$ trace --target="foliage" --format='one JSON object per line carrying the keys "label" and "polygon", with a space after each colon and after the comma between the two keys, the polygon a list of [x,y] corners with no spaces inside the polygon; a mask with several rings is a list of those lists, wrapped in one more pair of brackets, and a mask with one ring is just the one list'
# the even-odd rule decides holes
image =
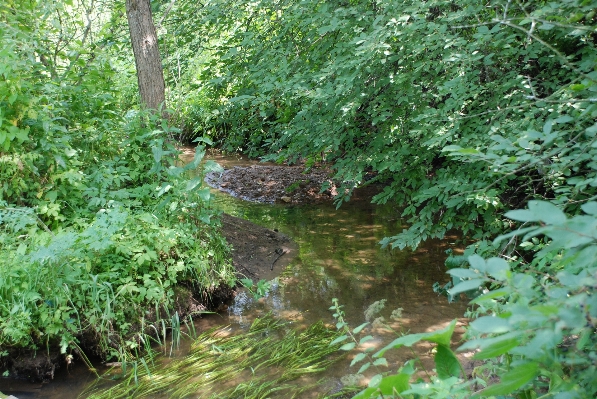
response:
{"label": "foliage", "polygon": [[[269,314],[255,320],[248,331],[231,337],[227,336],[227,329],[212,329],[201,334],[194,342],[188,356],[158,367],[152,366],[122,371],[122,382],[106,390],[101,391],[101,387],[89,387],[86,397],[97,399],[104,398],[127,398],[133,395],[139,398],[153,396],[157,391],[171,398],[184,398],[199,392],[213,398],[229,397],[262,398],[277,394],[286,397],[297,397],[317,386],[318,382],[305,384],[304,377],[314,374],[324,369],[336,360],[328,356],[338,348],[327,344],[335,336],[334,332],[326,328],[322,322],[315,323],[299,333],[289,328],[288,324],[275,319]],[[273,375],[267,371],[272,367],[276,367],[277,373]],[[251,378],[244,380],[243,372],[251,373]],[[233,376],[239,376],[240,380],[235,380]]]}
{"label": "foliage", "polygon": [[[496,239],[500,241],[516,235],[523,235],[523,241],[539,236],[548,237],[550,241],[535,256],[532,262],[526,264],[508,263],[499,257],[485,259],[474,255],[469,257],[470,269],[454,269],[448,272],[465,280],[451,290],[453,295],[469,287],[490,284],[483,294],[474,300],[478,316],[470,325],[471,338],[460,349],[478,348],[475,358],[486,359],[503,356],[501,383],[487,388],[478,395],[506,394],[531,382],[530,392],[547,391],[555,397],[591,397],[597,394],[597,386],[594,381],[596,344],[595,339],[597,308],[595,301],[597,266],[595,262],[597,251],[597,202],[589,202],[582,205],[585,214],[569,218],[558,208],[549,202],[531,201],[528,209],[508,212],[506,216],[519,221],[540,224],[512,232]],[[509,378],[516,377],[517,385]]]}
{"label": "foliage", "polygon": [[[473,359],[486,361],[472,380],[462,379],[460,363],[449,347],[455,321],[446,330],[401,336],[374,354],[372,348],[363,349],[355,356],[353,364],[369,358],[357,373],[361,373],[371,366],[386,363],[383,356],[387,350],[411,346],[422,339],[436,343],[436,375],[427,383],[409,383],[414,370],[410,362],[396,373],[381,373],[372,379],[369,387],[354,397],[365,398],[382,396],[407,398],[416,395],[432,398],[446,397],[486,397],[506,395],[523,398],[533,398],[542,393],[555,398],[587,398],[597,395],[597,385],[594,378],[595,373],[597,304],[595,300],[597,271],[597,202],[589,202],[581,205],[585,214],[568,217],[557,207],[546,201],[530,201],[528,209],[509,211],[506,216],[518,221],[535,224],[496,238],[496,244],[516,236],[522,236],[523,242],[543,235],[550,239],[529,263],[517,261],[509,263],[500,257],[483,258],[475,254],[468,257],[469,267],[455,267],[447,272],[459,282],[449,293],[453,297],[469,291],[482,289],[482,293],[471,302],[475,306],[470,314],[474,319],[469,325],[467,340],[458,351],[475,351]],[[357,341],[356,336],[369,322],[350,330],[344,319],[344,314],[336,300],[331,308],[338,322],[337,327],[345,332],[334,343],[351,339],[340,350],[352,350],[373,337],[366,336]],[[479,386],[486,387],[475,392],[472,387]],[[499,382],[490,384],[496,376]]]}
{"label": "foliage", "polygon": [[[555,395],[595,395],[587,378],[594,346],[581,312],[576,310],[565,323],[561,309],[568,309],[581,293],[591,293],[594,287],[571,281],[591,275],[595,257],[590,243],[577,238],[552,237],[549,223],[539,218],[513,218],[527,224],[540,220],[545,226],[521,245],[516,234],[491,246],[485,241],[517,226],[504,216],[510,210],[529,206],[571,221],[558,230],[584,234],[591,241],[594,215],[581,213],[596,198],[595,107],[595,1],[541,2],[375,2],[261,1],[232,5],[214,1],[197,10],[202,18],[187,22],[189,31],[207,32],[196,37],[195,48],[208,49],[186,75],[197,87],[188,112],[195,131],[210,134],[229,150],[239,150],[279,161],[304,159],[309,164],[326,158],[337,170],[336,177],[350,189],[365,183],[364,174],[371,171],[386,188],[375,200],[399,205],[412,227],[401,234],[383,239],[383,244],[398,248],[416,247],[420,241],[458,228],[474,244],[467,253],[473,268],[454,267],[450,272],[456,283],[462,276],[466,280],[448,292],[454,295],[484,286],[487,293],[474,300],[480,328],[489,320],[504,320],[514,337],[483,336],[469,345],[484,347],[496,342],[493,366],[486,366],[503,379],[483,393],[529,395],[532,389],[549,390]],[[490,258],[486,264],[507,266],[512,276],[502,278],[472,271],[481,263],[474,250],[481,255],[500,254],[503,258]],[[448,378],[432,388],[445,392],[463,388]],[[547,352],[526,348],[530,343],[551,349]]]}
{"label": "foliage", "polygon": [[[367,360],[360,368],[356,375],[360,376],[373,365],[378,373],[371,377],[367,388],[358,393],[354,398],[392,398],[396,397],[407,398],[423,395],[425,397],[443,397],[438,394],[457,381],[462,371],[462,366],[450,348],[451,340],[456,324],[455,320],[442,330],[427,333],[409,334],[402,335],[374,354],[375,346],[364,347],[363,344],[374,339],[371,335],[366,335],[357,340],[356,336],[372,323],[366,322],[351,330],[345,320],[345,315],[337,299],[333,298],[333,306],[329,309],[335,312],[333,316],[337,321],[336,327],[345,333],[330,343],[335,344],[348,340],[352,341],[340,347],[340,350],[350,351],[357,348],[360,352],[354,356],[351,366]],[[432,384],[424,383],[411,384],[410,381],[415,373],[415,360],[410,360],[394,374],[386,371],[381,371],[380,366],[390,367],[384,355],[387,350],[405,347],[411,348],[420,341],[426,341],[436,344],[434,358],[437,376],[432,378]],[[371,316],[378,313],[383,309],[385,300],[376,302],[369,307],[365,313]],[[465,388],[472,383],[470,381],[453,390],[454,394],[466,392]],[[372,324],[383,324],[386,329],[393,330],[383,322],[385,318],[379,317]],[[392,312],[392,319],[400,319],[402,308]]]}
{"label": "foliage", "polygon": [[179,16],[193,8],[196,18],[181,25],[175,37],[182,46],[178,54],[204,50],[177,70],[191,92],[181,116],[196,134],[208,134],[229,151],[241,150],[251,155],[279,161],[306,159],[307,165],[324,159],[336,168],[336,178],[349,189],[368,183],[364,175],[371,174],[386,187],[375,201],[397,203],[411,228],[382,242],[395,248],[416,247],[421,240],[442,236],[451,229],[458,229],[474,240],[493,238],[508,226],[501,216],[505,210],[521,207],[531,198],[549,198],[566,205],[571,213],[579,210],[576,204],[597,194],[590,183],[595,176],[593,139],[595,58],[593,2],[570,1],[558,4],[535,2],[452,3],[443,1],[356,1],[344,2],[260,0],[252,3],[211,1],[204,4],[182,5],[171,12]]}
{"label": "foliage", "polygon": [[234,284],[233,270],[228,258],[228,247],[219,232],[208,189],[203,186],[200,176],[190,179],[188,174],[198,168],[206,146],[198,146],[194,161],[186,166],[178,166],[178,151],[168,137],[176,130],[157,117],[132,111],[123,116],[112,78],[116,75],[109,61],[109,38],[113,34],[110,19],[110,3],[82,2],[48,3],[32,1],[14,3],[10,1],[0,5],[0,32],[4,46],[0,70],[0,312],[0,350],[60,346],[62,353],[83,346],[105,357],[117,356],[122,358],[143,348],[143,341],[157,330],[149,324],[169,315],[182,291],[209,291],[221,284]]}
{"label": "foliage", "polygon": [[[440,237],[457,228],[472,245],[465,256],[471,268],[455,267],[448,271],[458,284],[447,292],[453,296],[470,290],[483,294],[472,301],[470,337],[464,348],[482,348],[477,356],[488,363],[484,368],[501,382],[489,386],[477,396],[506,395],[529,397],[545,391],[556,397],[593,397],[594,338],[595,220],[597,136],[595,97],[596,64],[595,1],[532,2],[358,1],[343,2],[265,0],[248,3],[211,1],[202,6],[192,31],[205,32],[195,45],[208,49],[188,72],[198,87],[195,130],[215,137],[227,150],[239,150],[274,161],[305,161],[307,167],[324,159],[337,171],[335,177],[349,190],[366,183],[365,173],[372,173],[385,188],[374,201],[395,203],[411,226],[402,233],[381,241],[392,248],[416,247],[425,238]],[[427,397],[470,396],[472,390],[453,373],[440,374],[431,385],[411,385],[412,393]],[[355,334],[345,329],[346,349],[358,345]],[[526,229],[506,235],[520,220]],[[388,396],[406,376],[388,386]],[[493,246],[487,241],[502,234]],[[338,204],[350,198],[342,193]],[[542,226],[527,227],[538,221]]]}
{"label": "foliage", "polygon": [[244,278],[239,280],[243,285],[252,295],[255,300],[257,300],[263,297],[267,296],[270,289],[271,284],[267,281],[262,279],[255,284],[252,279]]}
{"label": "foliage", "polygon": [[[0,350],[58,344],[65,350],[89,333],[104,337],[103,351],[138,347],[139,341],[125,338],[147,326],[130,320],[163,317],[174,301],[173,285],[198,281],[205,287],[233,280],[226,249],[200,178],[187,181],[185,174],[198,166],[204,152],[201,145],[189,167],[179,167],[171,137],[206,137],[229,151],[239,150],[279,162],[328,162],[347,191],[339,190],[338,205],[350,198],[351,189],[376,182],[385,187],[374,201],[395,204],[411,227],[381,243],[394,248],[415,247],[423,240],[457,229],[471,245],[462,260],[450,260],[454,288],[438,286],[452,296],[477,290],[466,349],[479,348],[477,357],[486,362],[477,382],[496,375],[501,380],[477,394],[531,397],[538,392],[560,397],[594,397],[595,324],[595,247],[597,182],[596,31],[595,0],[462,2],[274,0],[154,2],[174,121],[181,130],[148,115],[120,111],[134,108],[135,98],[130,54],[124,52],[122,5],[111,2],[68,1],[61,3],[4,1],[0,7],[1,60],[0,71]],[[438,344],[437,378],[427,384],[409,383],[410,367],[375,379],[379,385],[361,395],[408,395],[464,397],[472,393],[468,382],[459,381],[453,355],[447,346],[448,331],[400,337],[393,347],[425,340]],[[348,350],[360,344],[336,303],[336,316]],[[366,356],[371,366],[384,357]]]}

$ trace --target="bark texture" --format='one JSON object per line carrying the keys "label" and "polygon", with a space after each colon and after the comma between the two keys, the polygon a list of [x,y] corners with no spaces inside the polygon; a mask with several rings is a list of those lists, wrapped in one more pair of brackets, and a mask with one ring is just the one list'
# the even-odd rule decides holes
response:
{"label": "bark texture", "polygon": [[165,109],[165,86],[161,61],[158,44],[157,36],[152,17],[150,0],[126,0],[126,11],[133,51],[135,59],[140,97],[142,105],[147,109],[154,110],[158,110],[161,104],[164,104],[163,109]]}

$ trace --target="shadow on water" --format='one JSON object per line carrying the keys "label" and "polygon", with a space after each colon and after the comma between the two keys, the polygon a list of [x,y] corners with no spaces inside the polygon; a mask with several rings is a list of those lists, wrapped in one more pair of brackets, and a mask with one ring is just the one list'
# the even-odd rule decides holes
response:
{"label": "shadow on water", "polygon": [[[376,206],[362,201],[345,203],[339,210],[332,204],[303,205],[299,206],[251,203],[214,191],[216,207],[227,213],[284,233],[294,239],[300,246],[298,257],[279,273],[279,277],[271,282],[271,289],[265,298],[255,300],[245,291],[241,290],[226,311],[197,320],[195,329],[202,331],[217,325],[229,325],[230,334],[246,331],[255,318],[272,311],[276,317],[292,322],[293,327],[300,330],[321,319],[332,326],[335,322],[329,309],[333,298],[338,298],[346,314],[348,322],[353,328],[365,321],[364,311],[374,302],[385,298],[387,304],[381,314],[394,329],[400,332],[423,332],[445,327],[451,320],[458,318],[461,325],[466,307],[464,303],[448,304],[447,300],[433,292],[432,285],[436,282],[444,283],[448,281],[443,264],[447,248],[454,248],[456,237],[428,241],[417,250],[393,251],[381,248],[378,243],[384,237],[396,234],[404,228],[399,216],[400,212],[390,206]],[[63,373],[54,382],[31,393],[24,393],[21,398],[75,398],[85,384],[73,384],[72,374]],[[323,389],[341,385],[340,377],[357,372],[359,366],[349,367],[354,352],[333,365],[328,371],[313,378],[327,377],[330,381]],[[376,339],[366,344],[380,347],[397,336],[376,325],[365,328],[364,333],[373,335]],[[407,360],[413,358],[413,352],[402,351],[397,353],[388,352],[388,360],[394,370]],[[216,160],[226,167],[250,165],[249,161],[239,158],[217,156]],[[429,348],[423,345],[415,348],[426,368],[431,369],[433,364]],[[390,319],[391,311],[402,307],[402,318],[396,321]],[[79,370],[77,381],[93,378]],[[373,372],[365,375],[361,382],[366,382]],[[187,348],[183,347],[177,352],[183,356]]]}

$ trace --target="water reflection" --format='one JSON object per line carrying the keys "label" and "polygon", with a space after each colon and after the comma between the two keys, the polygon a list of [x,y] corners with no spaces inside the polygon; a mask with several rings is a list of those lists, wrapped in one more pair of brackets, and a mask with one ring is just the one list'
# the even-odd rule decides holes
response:
{"label": "water reflection", "polygon": [[[298,329],[321,319],[333,324],[333,319],[329,310],[334,297],[344,306],[349,324],[354,327],[364,322],[363,312],[375,301],[386,299],[386,309],[382,312],[389,326],[400,333],[429,331],[446,327],[452,319],[458,318],[463,324],[464,303],[448,304],[446,299],[433,292],[432,285],[436,282],[444,283],[448,281],[443,262],[448,248],[453,248],[457,237],[428,241],[415,251],[394,251],[380,248],[379,241],[384,237],[394,235],[404,228],[398,211],[390,206],[375,206],[366,202],[345,203],[338,211],[332,204],[295,206],[248,203],[216,192],[217,207],[228,213],[272,229],[277,229],[291,237],[299,244],[299,255],[280,275],[268,296],[258,301],[241,294],[229,309],[228,322],[245,324],[264,312],[271,310],[279,317],[292,321]],[[367,327],[363,333],[373,335],[377,338],[367,344],[380,347],[395,338],[395,334],[381,326]],[[326,373],[337,382],[346,374],[356,373],[358,367],[348,367],[353,355]],[[426,368],[433,368],[431,347],[423,342],[415,348]],[[394,369],[413,356],[412,352],[406,350],[398,353],[387,353]],[[389,316],[393,309],[403,308],[401,320],[391,320]]]}
{"label": "water reflection", "polygon": [[[449,305],[432,291],[432,283],[448,281],[443,266],[445,251],[449,246],[449,240],[429,242],[416,251],[392,251],[380,248],[378,243],[383,237],[395,234],[403,228],[392,207],[374,207],[366,203],[347,203],[338,210],[331,204],[298,206],[268,205],[249,203],[226,196],[217,194],[216,205],[226,212],[270,228],[275,228],[293,238],[299,245],[299,256],[281,273],[277,288],[262,300],[262,306],[283,313],[287,311],[306,312],[305,322],[311,322],[319,319],[330,320],[329,308],[332,298],[339,298],[341,304],[345,305],[349,321],[360,324],[363,318],[362,312],[374,301],[387,298],[387,309],[405,308],[404,314],[416,313],[411,319],[423,324],[419,327],[430,327],[444,312],[446,320],[462,316],[463,310],[462,305]],[[424,323],[421,313],[428,314],[429,319]]]}
{"label": "water reflection", "polygon": [[[374,206],[366,202],[349,202],[337,210],[333,204],[295,206],[248,203],[214,191],[216,207],[227,213],[279,231],[293,238],[299,245],[299,255],[271,284],[271,289],[266,297],[256,300],[247,292],[241,290],[225,312],[198,320],[195,328],[200,332],[216,325],[230,325],[230,333],[246,331],[254,319],[270,311],[279,317],[292,322],[296,328],[301,329],[321,319],[333,325],[334,320],[329,309],[333,298],[338,298],[346,313],[348,323],[354,327],[364,322],[364,311],[375,301],[386,299],[386,309],[382,312],[388,324],[398,332],[420,332],[443,328],[453,319],[462,317],[466,306],[462,303],[451,304],[433,292],[432,285],[436,282],[444,283],[448,281],[443,265],[446,250],[457,237],[450,237],[441,241],[428,241],[416,251],[392,251],[380,248],[378,242],[384,237],[394,235],[404,228],[398,211],[390,206]],[[55,382],[22,398],[75,398],[82,389],[82,385],[72,386],[72,379],[67,376],[66,383]],[[358,367],[349,368],[353,353],[331,368],[325,375],[332,380],[323,389],[341,385],[340,379],[347,374],[356,373]],[[380,347],[396,336],[379,325],[367,327],[362,334],[373,334],[377,338],[367,344]],[[393,370],[414,356],[409,350],[397,353],[388,353]],[[251,161],[218,155],[216,160],[228,167],[249,165]],[[432,368],[429,346],[423,343],[415,348],[428,368]],[[402,319],[390,320],[390,312],[402,307]],[[179,352],[183,357],[186,351],[183,347]]]}

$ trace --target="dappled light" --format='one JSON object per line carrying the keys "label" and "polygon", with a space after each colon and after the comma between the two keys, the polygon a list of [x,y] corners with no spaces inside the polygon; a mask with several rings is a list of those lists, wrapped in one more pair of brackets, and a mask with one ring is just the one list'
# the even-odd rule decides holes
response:
{"label": "dappled light", "polygon": [[595,366],[597,319],[597,0],[536,1],[326,0],[126,0],[0,1],[0,390],[21,399],[79,397],[112,398],[146,397],[379,399],[516,397],[529,399],[597,397]]}

